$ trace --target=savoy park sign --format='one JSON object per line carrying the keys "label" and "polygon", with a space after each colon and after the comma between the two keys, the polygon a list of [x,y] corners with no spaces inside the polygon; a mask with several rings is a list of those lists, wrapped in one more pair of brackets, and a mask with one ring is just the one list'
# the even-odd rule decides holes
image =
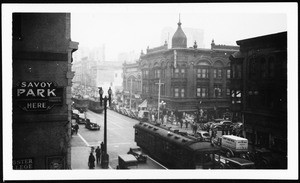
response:
{"label": "savoy park sign", "polygon": [[17,84],[14,88],[14,103],[24,110],[25,111],[46,111],[50,109],[55,105],[62,105],[63,91],[63,87],[57,87],[57,85],[55,82],[43,81],[22,81]]}

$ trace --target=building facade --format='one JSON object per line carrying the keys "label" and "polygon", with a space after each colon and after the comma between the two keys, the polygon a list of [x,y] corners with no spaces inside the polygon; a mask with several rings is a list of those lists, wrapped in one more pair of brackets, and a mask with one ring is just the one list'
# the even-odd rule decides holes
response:
{"label": "building facade", "polygon": [[162,46],[150,49],[148,48],[145,54],[142,53],[138,62],[142,75],[142,98],[147,100],[151,107],[157,107],[160,84],[160,99],[166,103],[166,109],[190,112],[201,108],[204,112],[205,120],[222,117],[225,112],[229,110],[230,104],[230,63],[229,56],[238,50],[237,46],[216,45],[213,40],[211,45],[211,49],[198,48],[196,41],[191,47],[187,48],[187,37],[181,27],[181,22],[179,22],[177,30],[172,38],[172,45],[169,50],[167,42]]}
{"label": "building facade", "polygon": [[71,149],[70,145],[71,133],[71,93],[72,79],[75,74],[71,71],[72,63],[72,54],[78,47],[78,43],[71,41],[70,34],[70,13],[13,13],[13,126],[13,169],[71,169]]}
{"label": "building facade", "polygon": [[[287,32],[282,32],[280,33],[236,41],[240,47],[240,51],[230,55],[232,75],[232,107],[237,114],[243,118],[245,134],[250,143],[258,147],[266,148],[281,154],[286,157],[287,153],[287,69]],[[286,169],[286,164],[281,166]]]}
{"label": "building facade", "polygon": [[141,94],[142,90],[142,79],[141,72],[138,66],[140,65],[136,62],[132,63],[128,63],[124,62],[123,67],[123,90],[122,94],[123,98],[123,104],[127,106],[131,109],[137,109],[139,104],[142,102]]}

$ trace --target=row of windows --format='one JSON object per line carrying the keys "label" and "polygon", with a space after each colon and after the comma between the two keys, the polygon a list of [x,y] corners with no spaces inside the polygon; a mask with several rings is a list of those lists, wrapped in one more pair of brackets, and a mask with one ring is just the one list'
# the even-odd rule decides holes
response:
{"label": "row of windows", "polygon": [[[187,96],[185,87],[173,87],[172,89],[173,93],[172,96],[176,98],[183,98]],[[202,87],[197,87],[196,90],[196,96],[202,98],[208,98],[209,96],[209,88],[206,86]],[[223,93],[223,91],[221,87],[221,85],[215,85],[213,89],[214,93],[213,92],[213,97],[218,98],[218,97],[222,97]],[[158,94],[158,87],[154,87],[150,92],[148,86],[143,86],[143,93],[150,93],[156,95]],[[162,96],[166,95],[165,88],[164,84],[163,86],[162,84],[160,93]],[[231,93],[229,88],[227,88],[226,91],[226,96],[230,96]]]}
{"label": "row of windows", "polygon": [[[186,69],[182,68],[176,68],[172,70],[172,77],[175,78],[186,78],[187,76]],[[197,78],[201,78],[208,79],[209,77],[209,69],[207,68],[203,68],[201,69],[196,69],[196,74]],[[154,72],[154,78],[164,78],[166,77],[165,72],[165,70],[159,69],[155,69]],[[219,79],[223,78],[223,69],[213,69],[213,76],[215,79]],[[143,70],[142,73],[143,78],[149,78],[149,70]],[[228,79],[232,76],[229,74],[231,74],[229,69],[226,69],[226,78]]]}
{"label": "row of windows", "polygon": [[141,90],[141,83],[142,85],[141,81],[133,80],[128,79],[126,83],[125,84],[125,88],[126,90],[139,91]]}

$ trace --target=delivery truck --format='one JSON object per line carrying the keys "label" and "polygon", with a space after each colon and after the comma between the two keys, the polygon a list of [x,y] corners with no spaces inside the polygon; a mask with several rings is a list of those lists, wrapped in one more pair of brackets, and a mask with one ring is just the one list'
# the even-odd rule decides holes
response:
{"label": "delivery truck", "polygon": [[225,152],[226,157],[242,157],[242,158],[246,157],[246,155],[248,151],[248,140],[245,138],[240,137],[232,135],[223,135],[221,138],[221,150],[224,154]]}

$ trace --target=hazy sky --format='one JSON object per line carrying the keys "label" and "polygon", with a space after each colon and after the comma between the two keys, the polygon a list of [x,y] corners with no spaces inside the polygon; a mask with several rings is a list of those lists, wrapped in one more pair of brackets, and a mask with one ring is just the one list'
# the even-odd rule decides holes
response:
{"label": "hazy sky", "polygon": [[[105,44],[105,54],[106,60],[116,60],[119,53],[133,51],[138,54],[148,46],[151,48],[162,45],[161,36],[162,30],[167,27],[171,28],[176,31],[180,13],[183,31],[188,28],[200,29],[204,31],[204,44],[206,48],[210,48],[211,39],[214,39],[216,44],[236,45],[236,41],[243,39],[275,33],[285,31],[292,27],[298,27],[294,23],[297,5],[290,3],[183,3],[129,4],[117,4],[112,4],[14,4],[10,6],[13,12],[71,12],[71,39],[79,43],[79,49],[85,47],[100,47]],[[172,33],[169,37],[169,43],[171,46]],[[186,45],[189,47],[193,45]]]}
{"label": "hazy sky", "polygon": [[[92,6],[88,5],[73,9],[71,13],[71,32],[72,40],[79,42],[79,47],[97,47],[105,44],[106,56],[107,61],[117,59],[118,53],[133,51],[138,54],[142,50],[146,50],[147,46],[151,47],[162,46],[161,37],[162,28],[170,27],[176,30],[180,15],[183,31],[187,28],[194,28],[204,30],[204,44],[206,48],[210,48],[211,39],[214,39],[216,44],[236,45],[236,41],[239,40],[278,32],[287,31],[287,15],[284,8],[274,4],[242,4],[238,5],[234,4],[206,4],[200,3],[196,4],[112,4],[108,5],[104,4],[100,4]],[[169,44],[171,44],[172,34],[169,39]]]}

